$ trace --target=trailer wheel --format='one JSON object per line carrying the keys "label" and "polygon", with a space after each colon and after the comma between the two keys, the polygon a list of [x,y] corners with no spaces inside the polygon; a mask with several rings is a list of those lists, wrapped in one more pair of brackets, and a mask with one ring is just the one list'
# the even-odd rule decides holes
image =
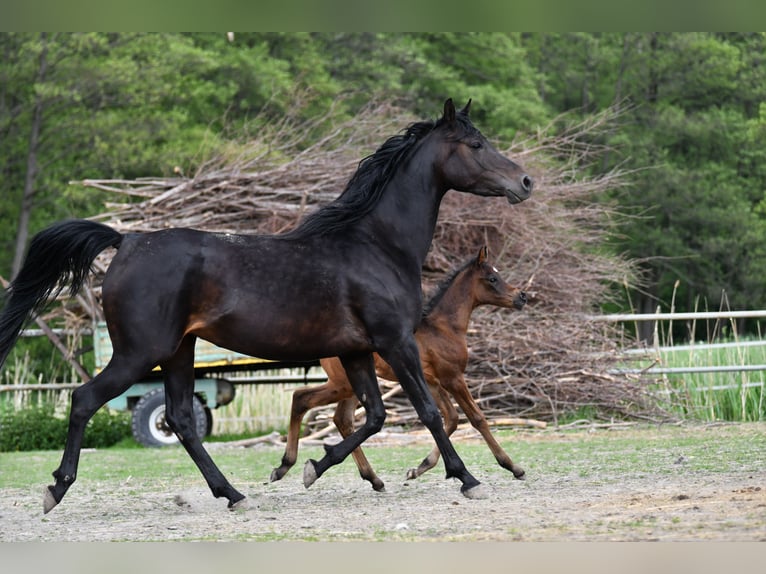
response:
{"label": "trailer wheel", "polygon": [[[165,391],[161,387],[147,393],[140,398],[134,407],[132,413],[132,433],[135,439],[141,444],[148,447],[158,447],[177,444],[179,440],[168,425],[165,418]],[[205,407],[196,395],[193,398],[193,411],[197,435],[202,439],[208,434],[208,420]]]}

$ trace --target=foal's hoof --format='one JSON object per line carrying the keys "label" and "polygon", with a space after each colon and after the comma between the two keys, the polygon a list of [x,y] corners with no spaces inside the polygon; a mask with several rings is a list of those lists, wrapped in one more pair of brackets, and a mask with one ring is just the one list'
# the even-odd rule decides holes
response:
{"label": "foal's hoof", "polygon": [[270,476],[270,482],[274,482],[279,480],[283,477],[285,473],[284,472],[280,472],[281,468],[274,468],[271,473]]}
{"label": "foal's hoof", "polygon": [[50,487],[46,487],[44,490],[43,503],[43,509],[45,515],[52,510],[58,503],[53,494]]}
{"label": "foal's hoof", "polygon": [[406,480],[412,480],[418,478],[417,469],[413,468],[412,468],[407,471],[406,476]]}
{"label": "foal's hoof", "polygon": [[462,494],[467,498],[476,500],[485,499],[489,498],[489,493],[486,487],[482,484],[478,484],[474,486],[466,489],[461,489]]}
{"label": "foal's hoof", "polygon": [[303,482],[305,487],[308,488],[316,481],[318,477],[315,466],[315,461],[311,459],[308,459],[304,466],[303,475]]}

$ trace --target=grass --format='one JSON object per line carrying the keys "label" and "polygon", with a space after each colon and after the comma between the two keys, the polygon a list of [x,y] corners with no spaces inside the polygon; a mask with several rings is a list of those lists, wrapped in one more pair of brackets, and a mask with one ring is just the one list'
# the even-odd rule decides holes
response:
{"label": "grass", "polygon": [[[443,465],[404,488],[404,471],[418,463],[431,445],[371,446],[364,451],[389,488],[386,495],[377,496],[360,480],[350,459],[329,470],[308,492],[301,485],[302,462],[322,455],[321,447],[300,448],[299,463],[280,483],[268,483],[268,476],[281,457],[282,449],[271,447],[243,449],[209,444],[208,449],[224,475],[257,506],[247,513],[226,513],[223,502],[213,499],[201,475],[182,448],[147,449],[109,448],[83,452],[76,485],[61,511],[38,519],[41,489],[52,481],[50,474],[60,461],[61,451],[0,453],[0,484],[4,511],[22,520],[20,539],[34,533],[44,539],[79,538],[71,529],[92,528],[96,538],[144,540],[236,540],[252,542],[307,541],[520,540],[645,539],[656,534],[666,539],[705,538],[694,531],[699,521],[714,529],[707,520],[732,500],[751,496],[732,489],[743,485],[755,489],[766,464],[766,423],[654,426],[579,429],[501,430],[496,433],[501,444],[529,472],[527,482],[515,482],[498,466],[484,444],[475,440],[455,442],[455,447],[472,473],[489,487],[496,499],[467,504],[459,495],[454,481],[445,482]],[[729,529],[732,541],[762,530],[763,517],[755,505],[761,495],[754,494],[753,518],[743,517],[741,499],[737,517]],[[191,492],[194,509],[176,508],[171,502]],[[425,498],[423,510],[440,508],[434,522],[417,510]],[[690,502],[675,500],[679,494],[688,495]],[[702,511],[693,510],[690,505],[699,504]],[[708,499],[718,489],[722,495]]]}
{"label": "grass", "polygon": [[[616,431],[550,430],[542,431],[499,431],[497,436],[509,453],[533,475],[590,478],[619,481],[625,474],[642,474],[650,467],[655,472],[676,473],[682,460],[684,472],[726,472],[732,470],[761,473],[766,463],[766,429],[763,424],[712,426],[699,425],[652,427]],[[77,482],[115,482],[115,488],[125,488],[126,481],[134,488],[165,489],[168,482],[195,482],[205,485],[200,474],[181,446],[159,449],[115,447],[83,452]],[[42,486],[51,482],[51,473],[60,463],[61,451],[0,453],[0,488],[28,488],[33,485]],[[245,449],[211,448],[211,454],[222,471],[236,484],[260,484],[267,481],[272,468],[278,465],[282,454],[280,449]],[[427,444],[409,446],[368,447],[366,452],[371,463],[381,476],[398,476],[419,463],[428,450]],[[477,474],[502,472],[484,444],[472,441],[456,443],[456,447],[468,467],[477,470]],[[321,447],[301,447],[298,463],[288,476],[300,476],[302,463],[309,458],[320,458],[323,453]],[[350,459],[328,472],[356,474],[356,469]],[[441,465],[435,472],[440,476],[443,470]]]}

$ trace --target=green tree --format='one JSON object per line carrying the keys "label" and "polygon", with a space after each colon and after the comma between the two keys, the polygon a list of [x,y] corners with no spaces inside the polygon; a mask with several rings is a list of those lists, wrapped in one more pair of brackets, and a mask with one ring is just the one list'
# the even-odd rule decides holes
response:
{"label": "green tree", "polygon": [[299,36],[289,38],[296,45],[285,49],[292,63],[271,55],[275,48],[267,37],[253,36],[228,41],[224,34],[1,34],[0,46],[5,56],[0,65],[0,155],[4,158],[2,186],[0,273],[8,277],[16,271],[30,234],[54,220],[101,211],[104,198],[67,182],[87,178],[131,178],[172,174],[175,170],[190,174],[234,133],[247,131],[249,123],[268,120],[257,117],[267,103],[273,115],[283,114],[294,96],[299,77],[325,95],[333,90],[327,75],[322,73],[316,52],[309,49]]}
{"label": "green tree", "polygon": [[[766,238],[766,226],[756,207],[761,202],[766,184],[762,162],[766,157],[758,138],[763,135],[752,115],[753,101],[766,98],[766,90],[754,87],[751,66],[763,46],[763,37],[741,39],[707,34],[652,34],[642,37],[643,45],[632,68],[639,72],[639,81],[633,80],[632,99],[637,105],[631,122],[618,137],[631,166],[640,169],[629,192],[619,198],[624,208],[639,216],[629,225],[619,246],[643,261],[650,281],[647,292],[638,296],[640,310],[649,311],[660,301],[666,308],[674,294],[678,309],[692,310],[697,306],[717,308],[723,300],[735,308],[753,308],[766,304],[763,270],[766,265],[762,245]],[[749,78],[750,88],[742,91],[743,78]]]}

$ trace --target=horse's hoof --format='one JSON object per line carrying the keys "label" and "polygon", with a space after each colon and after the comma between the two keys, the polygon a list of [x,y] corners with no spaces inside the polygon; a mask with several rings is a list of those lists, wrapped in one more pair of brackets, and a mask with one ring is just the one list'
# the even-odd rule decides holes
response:
{"label": "horse's hoof", "polygon": [[46,487],[44,490],[43,504],[43,508],[44,514],[48,513],[59,503],[54,497],[50,487]]}
{"label": "horse's hoof", "polygon": [[380,480],[378,480],[372,482],[372,486],[374,491],[379,492],[385,492],[385,487],[384,483]]}
{"label": "horse's hoof", "polygon": [[489,493],[487,489],[484,485],[480,483],[470,488],[466,489],[461,489],[462,494],[467,498],[476,500],[485,499],[489,498]]}
{"label": "horse's hoof", "polygon": [[252,506],[249,499],[245,497],[232,504],[229,504],[229,510],[233,512],[236,511],[242,511],[249,510]]}
{"label": "horse's hoof", "polygon": [[318,477],[315,466],[315,461],[311,459],[308,459],[304,466],[303,475],[303,482],[305,487],[308,488],[316,481]]}
{"label": "horse's hoof", "polygon": [[418,477],[420,476],[420,475],[417,468],[411,468],[411,469],[407,471],[407,480],[414,480]]}
{"label": "horse's hoof", "polygon": [[526,474],[524,470],[525,469],[519,468],[517,467],[512,470],[512,472],[514,476],[517,480],[522,480],[522,481],[526,479]]}
{"label": "horse's hoof", "polygon": [[270,482],[274,482],[279,480],[283,477],[285,473],[280,473],[280,469],[278,468],[274,468],[276,469],[273,469],[270,475]]}

